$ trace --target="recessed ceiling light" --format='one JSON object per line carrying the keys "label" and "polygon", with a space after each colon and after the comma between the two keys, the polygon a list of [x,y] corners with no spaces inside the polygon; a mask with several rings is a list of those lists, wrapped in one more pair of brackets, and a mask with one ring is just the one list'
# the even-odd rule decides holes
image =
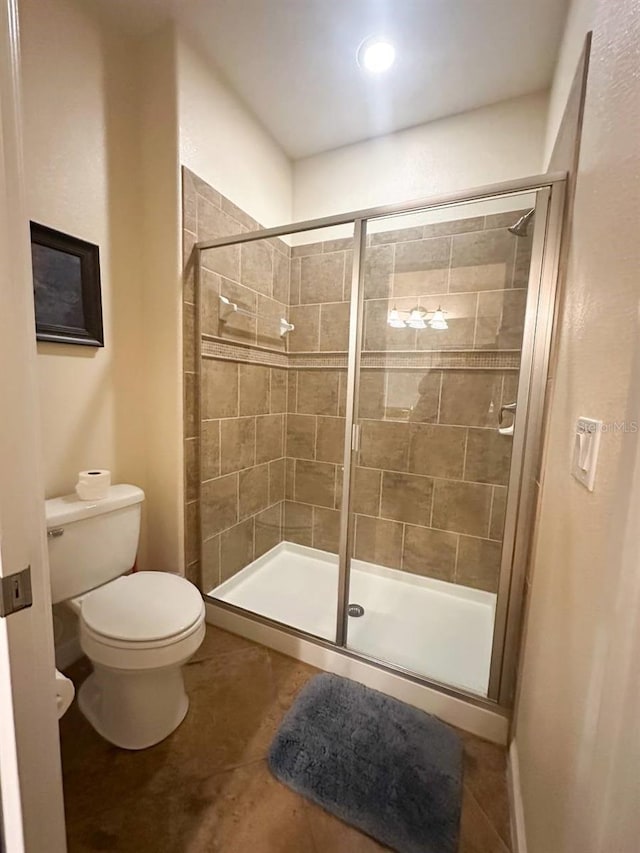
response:
{"label": "recessed ceiling light", "polygon": [[385,39],[377,37],[366,38],[360,46],[357,53],[357,59],[360,66],[370,73],[380,73],[389,69],[393,64],[395,60],[395,46]]}

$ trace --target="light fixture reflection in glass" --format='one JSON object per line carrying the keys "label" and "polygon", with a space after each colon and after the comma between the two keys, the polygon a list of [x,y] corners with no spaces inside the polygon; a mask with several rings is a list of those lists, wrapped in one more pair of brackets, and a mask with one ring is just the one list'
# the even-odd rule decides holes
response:
{"label": "light fixture reflection in glass", "polygon": [[448,324],[444,316],[444,312],[442,311],[441,307],[437,307],[439,308],[434,312],[429,324],[430,327],[435,330],[444,330],[448,329]]}
{"label": "light fixture reflection in glass", "polygon": [[408,326],[414,329],[425,329],[427,326],[425,319],[426,312],[418,307],[412,309],[406,322]]}
{"label": "light fixture reflection in glass", "polygon": [[399,313],[395,305],[389,312],[387,321],[389,326],[393,328],[405,328],[407,323],[401,318]]}

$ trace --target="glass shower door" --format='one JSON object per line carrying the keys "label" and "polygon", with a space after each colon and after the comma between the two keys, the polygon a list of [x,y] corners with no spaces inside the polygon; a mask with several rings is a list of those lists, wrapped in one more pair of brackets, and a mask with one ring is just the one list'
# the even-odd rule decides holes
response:
{"label": "glass shower door", "polygon": [[353,650],[441,683],[486,697],[488,688],[496,609],[503,559],[503,537],[514,437],[524,322],[535,322],[535,307],[526,309],[536,194],[529,194],[369,221],[362,276],[362,332],[354,408],[358,450],[353,454],[350,513],[351,543],[346,644]]}

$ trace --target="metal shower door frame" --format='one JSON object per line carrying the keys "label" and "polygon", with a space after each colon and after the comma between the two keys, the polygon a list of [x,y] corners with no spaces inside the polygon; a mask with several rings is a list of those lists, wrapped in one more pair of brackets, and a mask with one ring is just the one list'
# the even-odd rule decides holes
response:
{"label": "metal shower door frame", "polygon": [[[351,283],[343,489],[340,524],[338,598],[336,618],[336,641],[332,642],[228,603],[209,598],[212,604],[337,651],[481,706],[508,708],[511,702],[517,661],[526,558],[532,522],[533,475],[536,469],[542,431],[542,415],[554,311],[566,173],[554,173],[478,187],[474,190],[447,194],[406,203],[382,206],[199,242],[194,247],[196,276],[198,280],[202,252],[210,249],[327,228],[338,225],[354,224],[354,244]],[[364,322],[364,262],[368,221],[396,215],[423,212],[519,194],[536,192],[536,214],[518,389],[518,415],[516,419],[508,491],[488,694],[485,698],[417,674],[392,663],[349,649],[347,645],[347,612],[353,532],[352,491],[352,470],[359,443],[359,432],[357,423],[359,374]]]}

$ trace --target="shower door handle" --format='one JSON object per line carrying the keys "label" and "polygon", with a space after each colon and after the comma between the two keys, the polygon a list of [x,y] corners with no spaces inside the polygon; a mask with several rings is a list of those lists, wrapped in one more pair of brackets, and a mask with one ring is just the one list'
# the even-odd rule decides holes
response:
{"label": "shower door handle", "polygon": [[500,410],[499,417],[499,423],[501,427],[504,420],[504,413],[509,412],[515,415],[517,404],[518,403],[514,402],[509,404],[503,405]]}
{"label": "shower door handle", "polygon": [[352,424],[351,448],[353,452],[359,452],[360,448],[361,430],[361,424]]}

